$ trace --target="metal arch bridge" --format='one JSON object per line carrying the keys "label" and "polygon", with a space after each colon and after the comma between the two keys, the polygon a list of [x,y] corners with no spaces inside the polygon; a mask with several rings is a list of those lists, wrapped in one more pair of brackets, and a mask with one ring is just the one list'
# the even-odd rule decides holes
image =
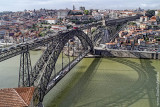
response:
{"label": "metal arch bridge", "polygon": [[[72,29],[64,31],[59,32],[59,33],[30,41],[25,42],[21,44],[16,45],[15,47],[11,47],[8,49],[3,50],[0,54],[0,62],[15,56],[21,54],[20,60],[19,81],[18,86],[20,87],[24,87],[35,86],[37,91],[34,97],[34,100],[38,100],[39,105],[41,105],[41,101],[42,103],[44,97],[56,84],[60,80],[78,63],[89,53],[95,54],[94,53],[94,49],[95,41],[102,37],[96,34],[93,40],[93,42],[89,36],[82,31],[86,29],[92,30],[90,29],[93,27],[95,27],[103,25],[103,26],[108,25],[122,24],[127,22],[128,21],[134,20],[138,18],[140,16],[134,16],[132,17],[122,18],[120,19],[108,20],[103,23],[103,21],[97,22],[82,26],[78,29]],[[83,48],[83,52],[80,52],[72,61],[70,60],[69,49],[69,45],[68,41],[76,36],[80,41]],[[38,47],[40,46],[47,46],[47,48],[42,55],[33,68],[33,70],[31,66],[31,63],[29,51]],[[63,62],[63,57],[62,60],[62,67],[57,73],[55,69],[57,60],[61,52],[62,52],[62,58],[63,56],[63,49],[66,45],[68,42],[68,57],[69,61],[68,64],[64,65]],[[79,42],[78,44],[78,49],[79,47]],[[73,55],[74,53],[74,48],[73,50]]]}
{"label": "metal arch bridge", "polygon": [[[16,47],[7,49],[0,53],[0,62],[1,62],[10,58],[18,55],[22,53],[28,51],[26,50],[31,50],[36,48],[40,46],[44,46],[44,45],[49,43],[50,42],[55,39],[59,39],[55,37],[57,36],[55,35],[57,35],[69,32],[75,30],[73,29],[69,29],[71,30],[62,31],[56,34],[50,36],[46,36],[42,38],[37,39],[25,42],[17,45]],[[129,17],[124,18],[116,19],[109,20],[101,21],[93,23],[87,24],[88,25],[83,25],[78,29],[82,31],[84,31],[82,30],[89,29],[89,30],[93,27],[97,27],[102,25],[105,26],[115,25],[116,26],[118,24],[123,24],[129,21],[135,20],[136,19],[140,17],[139,15],[135,16]],[[97,38],[96,36],[95,38]],[[95,43],[95,40],[94,41]]]}

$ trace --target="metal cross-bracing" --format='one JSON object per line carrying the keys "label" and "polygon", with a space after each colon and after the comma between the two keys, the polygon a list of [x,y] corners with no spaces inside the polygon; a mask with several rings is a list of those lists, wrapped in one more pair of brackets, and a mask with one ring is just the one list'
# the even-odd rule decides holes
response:
{"label": "metal cross-bracing", "polygon": [[138,19],[141,15],[138,15],[134,16],[127,17],[116,19],[106,20],[105,23],[107,25],[111,25],[122,24],[126,22],[131,21]]}
{"label": "metal cross-bracing", "polygon": [[[93,52],[93,47],[92,42],[86,34],[80,30],[72,30],[71,32],[59,34],[59,40],[56,45],[52,42],[51,43],[52,46],[55,46],[54,49],[50,52],[48,51],[50,46],[47,49],[42,56],[47,56],[45,55],[46,53],[48,57],[44,60],[40,58],[43,67],[39,68],[37,66],[37,70],[35,70],[34,69],[33,74],[39,74],[33,76],[31,82],[32,80],[32,85],[39,87],[40,102],[44,101],[43,100],[43,98],[48,91],[49,90],[53,87],[49,82],[52,81],[53,83],[53,79],[58,78],[56,77],[57,75],[62,76],[64,75],[80,61],[87,53],[92,52]],[[71,62],[70,62],[65,66],[64,66],[63,70],[58,71],[55,75],[52,76],[52,80],[51,77],[53,70],[54,72],[55,65],[59,56],[65,45],[68,41],[74,37],[74,36],[78,37],[81,42],[82,46],[83,44],[83,49],[85,50],[83,54],[82,54],[76,58]],[[59,74],[60,72],[61,74],[61,75]],[[46,52],[47,51],[49,52]]]}
{"label": "metal cross-bracing", "polygon": [[96,30],[92,35],[92,39],[94,46],[96,46],[100,44],[103,38],[102,38],[104,35],[104,30],[107,29],[103,26],[98,26]]}
{"label": "metal cross-bracing", "polygon": [[30,83],[32,82],[30,81],[31,79],[30,75],[32,74],[32,68],[31,63],[30,56],[28,48],[28,46],[26,52],[23,52],[20,57],[20,63],[19,74],[19,78],[18,87],[25,87],[23,86],[28,87],[32,86],[31,85]]}
{"label": "metal cross-bracing", "polygon": [[[2,50],[0,50],[0,62],[10,58],[21,54],[20,59],[19,80],[18,86],[21,87],[35,86],[37,91],[36,92],[36,98],[38,101],[40,105],[44,97],[58,82],[60,80],[80,61],[89,53],[93,54],[94,52],[94,46],[98,46],[101,42],[105,43],[108,36],[106,36],[104,40],[103,36],[108,34],[106,30],[106,26],[115,26],[123,24],[127,22],[128,21],[133,20],[139,17],[140,16],[132,16],[134,17],[129,17],[125,18],[110,20],[103,21],[96,22],[93,23],[80,26],[78,29],[70,29],[58,32],[59,33],[52,34],[48,34],[44,37],[38,38],[30,41],[26,41],[22,43],[10,47]],[[48,47],[47,48],[33,67],[33,70],[31,66],[31,61],[29,51],[36,48],[42,46]],[[69,41],[75,37],[78,38],[77,49],[79,54],[75,55],[76,53],[74,47],[75,49],[74,45],[71,49],[72,49],[72,54],[70,55],[70,50]],[[64,47],[68,48],[69,49],[65,52],[68,52],[68,62],[64,64]],[[62,61],[60,69],[56,70],[57,64],[56,66],[57,60],[58,60],[60,55],[62,56]],[[97,32],[91,33],[91,29],[92,27],[96,27],[96,31]],[[89,31],[87,34],[82,31],[86,29]],[[73,60],[69,57],[73,55]],[[113,39],[109,37],[109,39],[107,40],[109,40]],[[80,47],[84,47],[81,50]],[[113,38],[116,37],[117,33]]]}
{"label": "metal cross-bracing", "polygon": [[[30,50],[34,49],[40,46],[43,46],[49,43],[54,39],[56,38],[54,37],[60,34],[58,33],[55,34],[47,35],[44,37],[38,38],[33,40],[27,41],[26,41],[23,43],[18,44],[9,48],[2,50],[4,51],[0,50],[0,62],[10,58],[18,55],[26,51],[27,46],[29,50]],[[108,26],[112,25],[121,24],[125,23],[125,22],[134,20],[140,17],[140,15],[136,15],[138,16],[134,16],[122,18],[117,19],[107,20],[106,19],[105,24],[104,26]],[[96,27],[100,25],[100,26],[102,25],[102,21],[98,21],[100,22],[95,22],[88,24],[83,25],[78,28],[81,30],[90,29],[92,27]],[[61,32],[64,33],[72,31],[74,29],[68,29],[70,30],[65,30]]]}

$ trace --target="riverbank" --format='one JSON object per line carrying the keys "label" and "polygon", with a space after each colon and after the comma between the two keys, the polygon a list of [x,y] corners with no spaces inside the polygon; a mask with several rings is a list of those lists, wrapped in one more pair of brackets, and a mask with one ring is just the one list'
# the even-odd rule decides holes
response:
{"label": "riverbank", "polygon": [[[143,59],[121,58],[84,58],[81,62],[76,65],[53,89],[45,96],[44,103],[45,107],[67,107],[76,107],[80,106],[93,107],[100,107],[108,105],[109,106],[114,107],[114,104],[121,105],[125,105],[128,107],[157,107],[154,106],[156,99],[152,91],[156,85],[155,78],[156,80],[155,74],[160,71],[160,61],[158,60]],[[17,56],[0,63],[0,88],[14,88],[18,86],[18,80],[20,56]],[[42,54],[42,51],[30,51],[32,66],[33,66]],[[149,73],[149,79],[150,80],[146,79],[145,73]],[[56,63],[61,65],[61,59]],[[143,88],[139,88],[140,85]],[[109,105],[110,101],[112,105]],[[145,87],[142,85],[146,84]],[[57,69],[59,66],[57,64]]]}
{"label": "riverbank", "polygon": [[95,48],[95,55],[98,57],[112,57],[127,58],[131,58],[146,59],[160,59],[160,52],[156,52],[144,51],[128,50],[123,50],[109,49]]}
{"label": "riverbank", "polygon": [[[81,62],[66,75],[45,97],[44,102],[45,107],[66,107],[66,105],[69,107],[83,107],[81,106],[90,107],[100,107],[104,106],[111,107],[125,105],[128,107],[150,107],[150,103],[154,103],[153,107],[157,99],[152,99],[149,95],[155,96],[155,92],[150,92],[146,91],[149,90],[151,86],[152,88],[156,89],[154,82],[156,83],[156,81],[154,80],[156,72],[159,72],[160,69],[159,64],[160,62],[157,60],[139,59],[119,58],[84,58]],[[153,73],[151,74],[147,75],[149,74],[147,73]]]}

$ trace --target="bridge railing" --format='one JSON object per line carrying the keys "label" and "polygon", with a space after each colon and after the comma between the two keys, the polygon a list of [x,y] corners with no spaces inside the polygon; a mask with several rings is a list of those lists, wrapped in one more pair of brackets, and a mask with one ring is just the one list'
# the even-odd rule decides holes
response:
{"label": "bridge railing", "polygon": [[[0,62],[10,58],[18,55],[24,52],[25,51],[27,46],[25,45],[28,45],[29,49],[30,50],[34,49],[40,46],[43,46],[48,43],[53,39],[54,39],[54,36],[58,35],[60,33],[64,33],[69,32],[75,29],[67,29],[69,30],[65,30],[58,32],[58,33],[51,36],[47,36],[45,37],[39,38],[32,40],[22,43],[12,46],[8,48],[2,49],[0,49]],[[134,16],[122,18],[119,19],[109,20],[106,21],[106,24],[118,23],[120,21],[127,21],[135,19],[141,16],[138,15],[136,16]],[[84,30],[92,27],[97,27],[98,25],[102,25],[102,21],[97,21],[99,22],[94,22],[89,24],[83,25],[79,27],[80,30]]]}
{"label": "bridge railing", "polygon": [[88,50],[86,51],[73,60],[62,69],[55,75],[51,77],[50,81],[47,86],[46,94],[61,80],[71,69],[85,57],[89,52]]}

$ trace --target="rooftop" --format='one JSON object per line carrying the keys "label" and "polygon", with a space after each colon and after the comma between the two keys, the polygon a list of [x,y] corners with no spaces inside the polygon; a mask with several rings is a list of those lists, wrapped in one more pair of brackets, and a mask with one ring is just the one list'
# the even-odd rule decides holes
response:
{"label": "rooftop", "polygon": [[20,107],[29,106],[30,104],[31,99],[32,99],[34,91],[34,87],[23,87],[21,88],[14,88],[0,89],[0,107]]}

